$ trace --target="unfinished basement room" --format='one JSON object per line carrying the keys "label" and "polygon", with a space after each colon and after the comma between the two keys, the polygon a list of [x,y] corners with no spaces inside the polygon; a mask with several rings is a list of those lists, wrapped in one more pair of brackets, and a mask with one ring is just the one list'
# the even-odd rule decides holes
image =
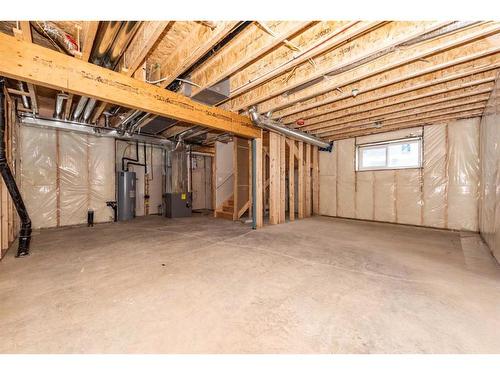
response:
{"label": "unfinished basement room", "polygon": [[0,353],[359,353],[500,353],[500,22],[480,20],[384,20],[206,21],[18,20],[0,21],[0,166],[1,170]]}

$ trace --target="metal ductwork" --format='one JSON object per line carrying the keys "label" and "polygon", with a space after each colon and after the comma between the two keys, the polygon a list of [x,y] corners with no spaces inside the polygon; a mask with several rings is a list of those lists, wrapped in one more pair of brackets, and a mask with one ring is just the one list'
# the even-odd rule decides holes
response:
{"label": "metal ductwork", "polygon": [[3,77],[0,77],[0,172],[11,197],[21,222],[18,243],[17,257],[29,255],[29,251],[32,231],[30,218],[15,180],[8,163],[6,155],[4,134],[5,134],[4,98],[4,82]]}
{"label": "metal ductwork", "polygon": [[134,135],[121,134],[114,128],[106,128],[82,123],[36,117],[29,115],[21,115],[20,122],[23,125],[39,128],[59,129],[59,130],[79,133],[91,135],[99,137],[106,137],[124,140],[136,140],[140,142],[144,142],[161,146],[172,148],[173,144],[174,143],[163,137],[145,135],[133,134]]}
{"label": "metal ductwork", "polygon": [[72,117],[74,121],[77,121],[86,105],[86,104],[89,99],[90,98],[86,97],[82,96],[78,102],[74,110]]}
{"label": "metal ductwork", "polygon": [[85,107],[82,118],[83,122],[87,122],[89,121],[94,108],[96,104],[96,100],[91,98],[92,99],[89,99]]}
{"label": "metal ductwork", "polygon": [[[102,22],[97,34],[93,49],[90,58],[90,62],[103,67],[114,70],[118,64],[119,60],[138,29],[141,23],[137,21],[107,21]],[[82,119],[85,123],[89,121],[96,105],[97,101],[86,97],[81,97],[73,115],[73,120],[78,120],[83,111]]]}
{"label": "metal ductwork", "polygon": [[[28,109],[30,108],[30,104],[27,95],[22,95],[22,101],[24,108]],[[23,82],[21,81],[20,80],[17,84],[18,88],[21,92],[26,92],[26,90]]]}
{"label": "metal ductwork", "polygon": [[257,126],[265,130],[272,131],[286,136],[321,148],[330,151],[332,146],[332,144],[322,140],[314,136],[296,129],[292,129],[284,126],[278,122],[264,116],[260,115],[255,107],[252,107],[248,110],[253,123]]}
{"label": "metal ductwork", "polygon": [[34,27],[37,32],[43,36],[48,37],[50,41],[54,43],[65,52],[70,55],[74,55],[78,52],[78,46],[71,36],[66,33],[61,29],[51,22],[43,21],[30,21],[30,25]]}
{"label": "metal ductwork", "polygon": [[96,65],[103,66],[105,61],[105,58],[122,25],[122,22],[118,21],[109,21],[107,22],[102,22],[95,39],[94,46],[91,55],[90,61]]}
{"label": "metal ductwork", "polygon": [[103,66],[109,69],[115,69],[118,63],[126,48],[132,39],[142,22],[134,21],[125,21],[122,25],[115,39],[108,52]]}
{"label": "metal ductwork", "polygon": [[53,117],[57,119],[61,119],[63,110],[64,100],[68,98],[68,96],[67,95],[63,93],[60,93],[56,95],[55,109]]}

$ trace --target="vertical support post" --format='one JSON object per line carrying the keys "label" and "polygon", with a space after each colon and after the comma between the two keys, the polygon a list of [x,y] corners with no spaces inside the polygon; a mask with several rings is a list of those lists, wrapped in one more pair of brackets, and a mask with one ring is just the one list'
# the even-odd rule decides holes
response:
{"label": "vertical support post", "polygon": [[249,216],[253,221],[254,214],[253,205],[254,197],[253,190],[254,184],[253,180],[254,176],[253,165],[253,144],[252,140],[248,140],[247,142],[248,146],[248,160],[249,164],[248,168],[249,174],[248,179],[249,177],[248,185],[249,183],[248,194],[248,198],[249,204],[248,208]]}
{"label": "vertical support post", "polygon": [[289,220],[294,222],[295,218],[295,173],[294,175],[295,169],[295,141],[292,139],[287,139],[287,143],[289,148],[289,171],[288,175],[289,181]]}
{"label": "vertical support post", "polygon": [[313,154],[313,160],[312,183],[312,189],[313,195],[312,199],[313,203],[313,215],[319,215],[319,150],[317,146],[313,146],[312,150]]}
{"label": "vertical support post", "polygon": [[298,144],[298,218],[300,219],[304,218],[305,214],[305,204],[304,200],[305,196],[305,189],[304,182],[305,184],[304,161],[304,146],[303,142],[299,141]]}
{"label": "vertical support post", "polygon": [[305,157],[305,170],[306,174],[305,189],[305,216],[310,218],[311,214],[311,207],[312,202],[311,191],[311,145],[306,143],[305,150],[306,154]]}
{"label": "vertical support post", "polygon": [[280,203],[279,222],[280,224],[285,223],[286,217],[286,151],[285,147],[286,141],[285,136],[281,135],[280,138],[280,180],[280,188],[279,199]]}
{"label": "vertical support post", "polygon": [[269,144],[270,166],[270,177],[269,200],[269,224],[279,224],[280,208],[280,145],[280,135],[269,131]]}
{"label": "vertical support post", "polygon": [[234,136],[233,137],[233,203],[234,201],[233,208],[233,220],[237,220],[238,204],[238,169],[237,162],[238,142],[238,138]]}
{"label": "vertical support post", "polygon": [[252,177],[253,207],[253,229],[257,229],[263,227],[263,186],[262,181],[263,181],[262,158],[263,158],[262,151],[262,135],[261,138],[253,139],[252,144],[252,153],[253,157],[252,164]]}

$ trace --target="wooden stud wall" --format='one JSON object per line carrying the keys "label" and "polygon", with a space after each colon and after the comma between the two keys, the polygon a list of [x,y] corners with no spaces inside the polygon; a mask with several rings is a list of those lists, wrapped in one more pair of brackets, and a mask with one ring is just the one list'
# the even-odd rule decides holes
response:
{"label": "wooden stud wall", "polygon": [[[269,182],[269,224],[278,224],[285,223],[287,214],[290,221],[294,221],[296,217],[299,219],[319,213],[319,177],[318,148],[274,133],[269,132],[269,171],[270,175]],[[288,198],[288,210],[287,207],[287,196]],[[298,183],[296,188],[296,179]]]}

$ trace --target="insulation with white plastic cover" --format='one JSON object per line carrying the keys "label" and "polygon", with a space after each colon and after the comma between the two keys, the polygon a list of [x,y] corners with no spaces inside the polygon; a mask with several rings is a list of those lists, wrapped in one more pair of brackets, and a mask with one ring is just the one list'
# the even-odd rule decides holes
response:
{"label": "insulation with white plastic cover", "polygon": [[20,180],[21,192],[33,223],[33,228],[44,228],[69,225],[82,224],[87,222],[87,211],[91,208],[94,212],[94,222],[105,222],[113,220],[113,210],[106,206],[106,201],[113,201],[115,197],[114,140],[110,138],[103,138],[51,129],[37,128],[29,126],[21,126],[19,147],[20,161]]}
{"label": "insulation with white plastic cover", "polygon": [[480,132],[481,168],[480,210],[479,225],[481,234],[491,251],[498,261],[500,261],[500,81],[497,79],[480,124],[481,134]]}
{"label": "insulation with white plastic cover", "polygon": [[[479,161],[479,118],[455,121],[445,124],[425,126],[337,141],[332,153],[320,152],[320,213],[324,215],[452,229],[478,231]],[[422,160],[422,168],[393,169],[356,171],[356,145],[360,145],[404,139],[421,136],[423,141]]]}

